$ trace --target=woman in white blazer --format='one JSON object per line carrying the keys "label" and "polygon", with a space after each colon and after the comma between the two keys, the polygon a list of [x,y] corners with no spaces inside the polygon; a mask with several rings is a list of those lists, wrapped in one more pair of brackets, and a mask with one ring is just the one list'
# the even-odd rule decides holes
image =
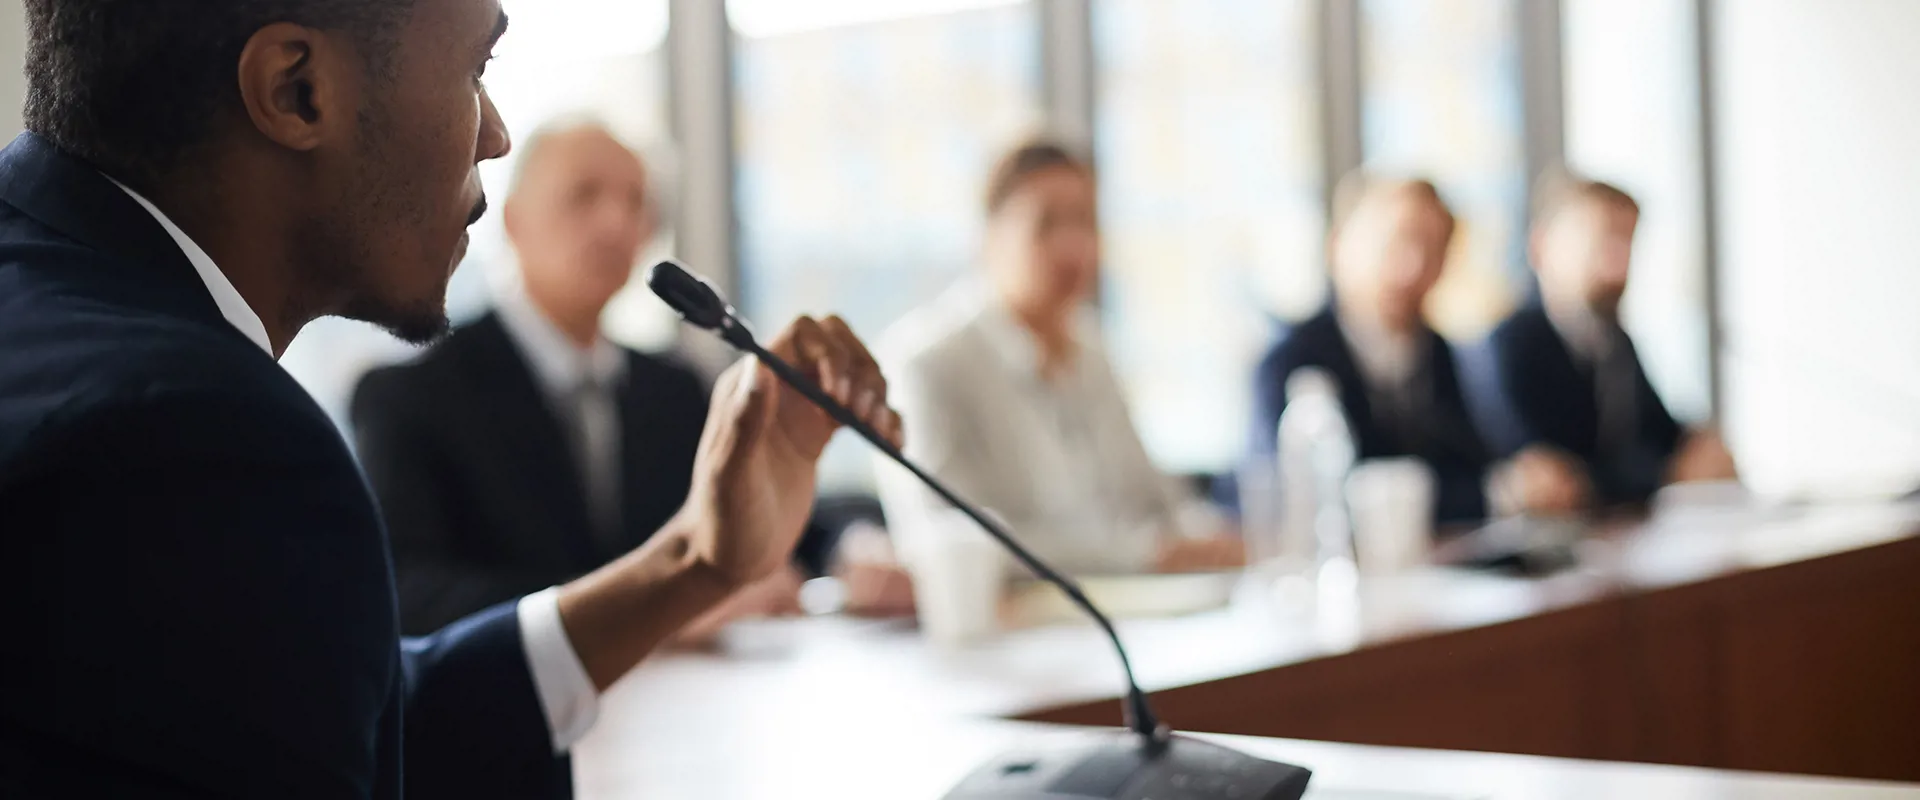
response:
{"label": "woman in white blazer", "polygon": [[[1151,462],[1134,428],[1090,308],[1101,256],[1094,175],[1088,164],[1063,146],[1042,142],[1020,146],[1002,159],[988,181],[982,268],[935,302],[912,313],[882,338],[881,361],[891,384],[891,398],[907,423],[906,452],[958,491],[998,515],[1031,549],[1072,573],[1116,573],[1237,566],[1245,559],[1239,541],[1212,525],[1182,524],[1182,508],[1189,502]],[[880,464],[881,498],[904,560],[931,553],[943,537],[984,535],[896,466]]]}

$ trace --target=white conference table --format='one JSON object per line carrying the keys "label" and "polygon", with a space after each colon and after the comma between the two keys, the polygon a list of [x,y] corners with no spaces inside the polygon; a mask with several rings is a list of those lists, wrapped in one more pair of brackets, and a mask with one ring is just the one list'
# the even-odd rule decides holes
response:
{"label": "white conference table", "polygon": [[[664,654],[651,660],[606,693],[596,729],[575,749],[576,788],[581,798],[828,798],[890,800],[939,797],[988,756],[1022,742],[1073,736],[1076,729],[1004,720],[1033,709],[1117,696],[1119,675],[1111,653],[1089,625],[1062,625],[1015,631],[988,643],[956,651],[933,647],[905,622],[818,617],[744,623],[729,631],[717,652]],[[1590,573],[1576,572],[1544,581],[1432,572],[1366,587],[1363,608],[1344,618],[1276,610],[1268,603],[1240,601],[1222,609],[1174,618],[1126,620],[1120,625],[1149,692],[1219,680],[1425,631],[1489,625],[1586,601],[1601,591]],[[1601,798],[1830,798],[1837,800],[1920,797],[1920,786],[1539,757],[1241,737],[1209,737],[1259,755],[1309,767],[1316,772],[1311,798],[1504,798],[1546,800]],[[1742,561],[1759,563],[1847,550],[1902,536],[1915,519],[1911,506],[1864,520],[1854,513],[1840,525],[1797,523],[1789,535],[1737,540]],[[1686,558],[1659,558],[1660,581],[1723,570],[1728,557],[1691,548]],[[1631,563],[1634,551],[1615,554]]]}
{"label": "white conference table", "polygon": [[[894,694],[903,683],[840,663],[841,653],[815,661],[802,640],[740,657],[673,655],[650,664],[608,692],[595,731],[575,749],[576,789],[582,800],[632,798],[909,800],[938,798],[977,765],[1007,747],[1070,736],[1073,729],[956,715],[938,709],[951,707],[943,698]],[[1309,798],[1411,800],[1451,798],[1582,800],[1605,798],[1710,798],[1714,800],[1884,800],[1920,798],[1920,786],[1712,771],[1690,768],[1241,737],[1208,737],[1258,755],[1310,767],[1316,774]],[[788,632],[806,640],[807,622]]]}

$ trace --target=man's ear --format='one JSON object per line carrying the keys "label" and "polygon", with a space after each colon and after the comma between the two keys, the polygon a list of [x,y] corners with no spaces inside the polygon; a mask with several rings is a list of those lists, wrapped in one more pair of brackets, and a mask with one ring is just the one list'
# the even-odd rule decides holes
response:
{"label": "man's ear", "polygon": [[242,105],[254,127],[269,140],[292,150],[309,151],[349,133],[358,108],[359,65],[355,53],[321,30],[283,22],[262,27],[248,40],[240,55],[237,75]]}

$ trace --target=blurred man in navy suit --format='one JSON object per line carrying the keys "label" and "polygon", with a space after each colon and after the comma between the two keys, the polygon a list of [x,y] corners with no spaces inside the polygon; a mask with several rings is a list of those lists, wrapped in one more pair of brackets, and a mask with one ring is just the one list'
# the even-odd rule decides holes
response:
{"label": "blurred man in navy suit", "polygon": [[[425,634],[481,609],[589,572],[640,545],[676,512],[687,497],[709,393],[699,373],[672,356],[641,353],[616,345],[602,333],[601,316],[630,277],[657,224],[649,169],[636,154],[597,121],[566,119],[550,123],[517,145],[519,164],[502,210],[520,278],[496,289],[495,308],[408,363],[377,370],[364,377],[354,395],[353,418],[359,455],[386,520],[393,546],[402,632]],[[680,632],[682,641],[706,641],[733,618],[798,612],[802,572],[825,572],[834,541],[824,527],[810,524],[795,565],[752,587]],[[877,580],[878,564],[840,572],[848,583]],[[911,606],[911,591],[902,574],[894,587],[894,604]]]}
{"label": "blurred man in navy suit", "polygon": [[1504,406],[1518,424],[1521,445],[1552,448],[1577,460],[1598,506],[1644,502],[1667,481],[1734,478],[1734,461],[1713,431],[1687,431],[1672,417],[1643,370],[1633,343],[1621,326],[1619,310],[1627,285],[1633,238],[1640,215],[1637,203],[1619,188],[1554,170],[1539,182],[1532,240],[1533,265],[1539,280],[1539,303],[1520,309],[1497,329],[1491,339]]}
{"label": "blurred man in navy suit", "polygon": [[[476,164],[508,152],[508,137],[482,85],[482,72],[507,24],[497,0],[230,0],[189,4],[148,0],[28,0],[27,133],[0,153],[0,526],[12,570],[0,591],[10,621],[5,653],[8,700],[0,705],[0,797],[565,797],[571,792],[566,750],[593,722],[599,693],[679,627],[787,562],[812,505],[816,460],[834,429],[828,419],[761,369],[737,364],[715,389],[686,504],[638,549],[583,578],[481,611],[422,639],[399,640],[386,534],[359,472],[327,417],[274,360],[309,320],[331,314],[371,321],[419,342],[445,331],[445,285],[484,206]],[[899,431],[874,362],[841,322],[800,319],[771,342],[887,434]]]}
{"label": "blurred man in navy suit", "polygon": [[1343,180],[1336,194],[1336,212],[1328,247],[1334,296],[1325,309],[1286,333],[1260,363],[1256,375],[1254,458],[1273,458],[1278,422],[1287,404],[1286,383],[1295,370],[1310,367],[1324,370],[1336,381],[1360,459],[1414,457],[1430,468],[1436,480],[1435,516],[1438,523],[1472,522],[1498,512],[1570,510],[1580,494],[1560,460],[1538,452],[1523,452],[1507,464],[1496,464],[1494,451],[1483,440],[1464,399],[1453,347],[1425,322],[1425,301],[1442,275],[1456,220],[1434,186],[1425,180],[1389,179],[1357,172]]}

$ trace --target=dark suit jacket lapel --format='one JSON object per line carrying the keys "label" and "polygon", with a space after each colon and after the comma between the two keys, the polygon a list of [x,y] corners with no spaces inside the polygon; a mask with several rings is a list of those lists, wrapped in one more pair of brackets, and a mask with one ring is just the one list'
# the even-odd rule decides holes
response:
{"label": "dark suit jacket lapel", "polygon": [[[625,547],[636,547],[652,534],[657,524],[658,509],[650,508],[673,481],[664,471],[674,465],[664,462],[681,457],[678,447],[665,446],[663,426],[689,412],[675,407],[653,365],[630,350],[627,354],[628,370],[618,389],[617,399],[620,417],[622,442],[622,487],[629,487],[622,496],[623,530],[626,534]],[[698,418],[684,424],[698,424]]]}
{"label": "dark suit jacket lapel", "polygon": [[1374,415],[1370,389],[1359,369],[1357,360],[1340,325],[1334,309],[1331,305],[1302,326],[1311,328],[1321,343],[1323,364],[1338,383],[1360,457],[1376,457],[1384,448],[1384,436]]}
{"label": "dark suit jacket lapel", "polygon": [[1425,361],[1427,397],[1423,398],[1427,419],[1421,427],[1432,440],[1436,448],[1454,457],[1476,464],[1485,464],[1491,457],[1472,415],[1468,410],[1451,344],[1435,331],[1424,329],[1429,342]]}
{"label": "dark suit jacket lapel", "polygon": [[697,446],[708,408],[708,395],[699,382],[671,361],[628,351],[628,373],[619,396],[623,442],[624,523],[628,547],[639,546],[679,509],[689,490]]}
{"label": "dark suit jacket lapel", "polygon": [[1534,379],[1562,387],[1558,394],[1567,419],[1573,420],[1574,429],[1569,431],[1576,453],[1584,457],[1591,457],[1599,448],[1598,434],[1599,414],[1594,364],[1584,364],[1574,354],[1572,349],[1543,308],[1535,310],[1544,346],[1550,354],[1559,374],[1536,375]]}
{"label": "dark suit jacket lapel", "polygon": [[0,199],[42,224],[82,244],[111,255],[129,266],[128,274],[115,276],[117,282],[138,293],[139,306],[160,308],[186,318],[207,322],[238,336],[245,336],[227,324],[182,250],[151,215],[91,164],[64,152],[45,139],[31,132],[19,135],[0,155]]}
{"label": "dark suit jacket lapel", "polygon": [[473,339],[466,371],[475,398],[484,398],[500,419],[520,421],[489,433],[496,437],[503,460],[516,461],[526,480],[512,490],[528,492],[531,500],[547,510],[543,517],[560,523],[552,535],[582,563],[600,563],[595,557],[600,548],[594,543],[587,511],[582,477],[560,424],[533,375],[532,369],[496,315],[491,313],[473,323],[468,333]]}

